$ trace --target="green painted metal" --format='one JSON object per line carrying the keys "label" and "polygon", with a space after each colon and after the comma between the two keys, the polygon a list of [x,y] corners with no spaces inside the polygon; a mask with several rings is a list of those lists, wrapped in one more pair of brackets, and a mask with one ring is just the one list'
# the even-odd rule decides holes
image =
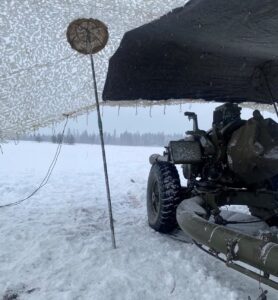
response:
{"label": "green painted metal", "polygon": [[278,290],[278,283],[268,278],[269,277],[262,276],[259,274],[245,268],[237,264],[231,263],[227,263],[227,267],[231,268],[251,278],[269,286],[277,290]]}
{"label": "green painted metal", "polygon": [[278,276],[278,244],[260,239],[256,237],[241,233],[226,227],[211,222],[206,219],[207,213],[203,207],[204,201],[201,197],[197,196],[183,201],[177,208],[177,221],[182,230],[194,240],[202,244],[219,253],[223,253],[227,258],[227,262],[230,263],[237,260],[245,263],[271,275]]}

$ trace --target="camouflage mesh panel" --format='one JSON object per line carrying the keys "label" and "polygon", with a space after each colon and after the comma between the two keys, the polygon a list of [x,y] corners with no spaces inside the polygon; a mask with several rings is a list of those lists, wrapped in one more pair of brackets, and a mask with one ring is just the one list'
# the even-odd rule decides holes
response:
{"label": "camouflage mesh panel", "polygon": [[110,37],[107,47],[96,56],[96,68],[100,94],[102,91],[109,58],[118,46],[124,32],[154,19],[164,14],[173,8],[183,5],[185,0],[167,0],[163,1],[155,0],[135,0],[131,1],[121,0],[112,1],[108,0],[51,0],[47,1],[41,0],[34,1],[30,0],[0,0],[0,27],[1,31],[0,44],[0,112],[0,139],[14,137],[22,132],[44,126],[63,119],[63,113],[81,113],[94,108],[93,86],[90,71],[90,63],[88,58],[72,50],[67,42],[66,31],[68,24],[75,19],[82,17],[89,18],[96,18],[103,21],[108,26]]}

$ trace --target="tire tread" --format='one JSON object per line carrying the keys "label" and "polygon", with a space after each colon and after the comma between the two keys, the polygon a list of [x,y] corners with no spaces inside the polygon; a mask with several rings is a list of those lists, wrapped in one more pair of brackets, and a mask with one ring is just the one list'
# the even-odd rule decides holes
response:
{"label": "tire tread", "polygon": [[[156,162],[152,167],[149,175],[148,186],[148,190],[147,201],[150,201],[151,194],[150,187],[153,182],[153,180],[157,180],[159,190],[160,200],[160,209],[158,213],[159,214],[157,219],[155,222],[151,222],[149,217],[149,225],[157,231],[165,233],[172,231],[177,226],[176,217],[176,209],[180,201],[180,191],[181,187],[180,182],[179,175],[175,166],[168,162]],[[151,213],[148,208],[148,216],[150,212]]]}

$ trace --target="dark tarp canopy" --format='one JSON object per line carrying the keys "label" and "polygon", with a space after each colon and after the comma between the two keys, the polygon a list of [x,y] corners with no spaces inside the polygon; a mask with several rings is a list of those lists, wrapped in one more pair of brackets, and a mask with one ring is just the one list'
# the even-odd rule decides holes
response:
{"label": "dark tarp canopy", "polygon": [[103,100],[129,100],[144,99],[148,100],[183,99],[187,98],[220,101],[242,102],[247,101],[264,103],[271,102],[270,90],[278,99],[278,9],[277,0],[192,0],[183,7],[178,8],[157,20],[130,31],[125,34],[117,51],[110,60],[106,83],[103,93]]}

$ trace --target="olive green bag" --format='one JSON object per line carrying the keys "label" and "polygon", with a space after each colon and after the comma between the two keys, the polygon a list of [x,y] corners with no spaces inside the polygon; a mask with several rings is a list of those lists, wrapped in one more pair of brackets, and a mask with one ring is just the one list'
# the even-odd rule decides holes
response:
{"label": "olive green bag", "polygon": [[228,156],[228,163],[230,167],[242,180],[248,184],[258,183],[271,178],[278,174],[278,125],[273,119],[265,119],[260,115],[258,111],[254,111],[254,117],[248,120],[245,125],[244,125],[234,132],[228,146],[227,152]]}

